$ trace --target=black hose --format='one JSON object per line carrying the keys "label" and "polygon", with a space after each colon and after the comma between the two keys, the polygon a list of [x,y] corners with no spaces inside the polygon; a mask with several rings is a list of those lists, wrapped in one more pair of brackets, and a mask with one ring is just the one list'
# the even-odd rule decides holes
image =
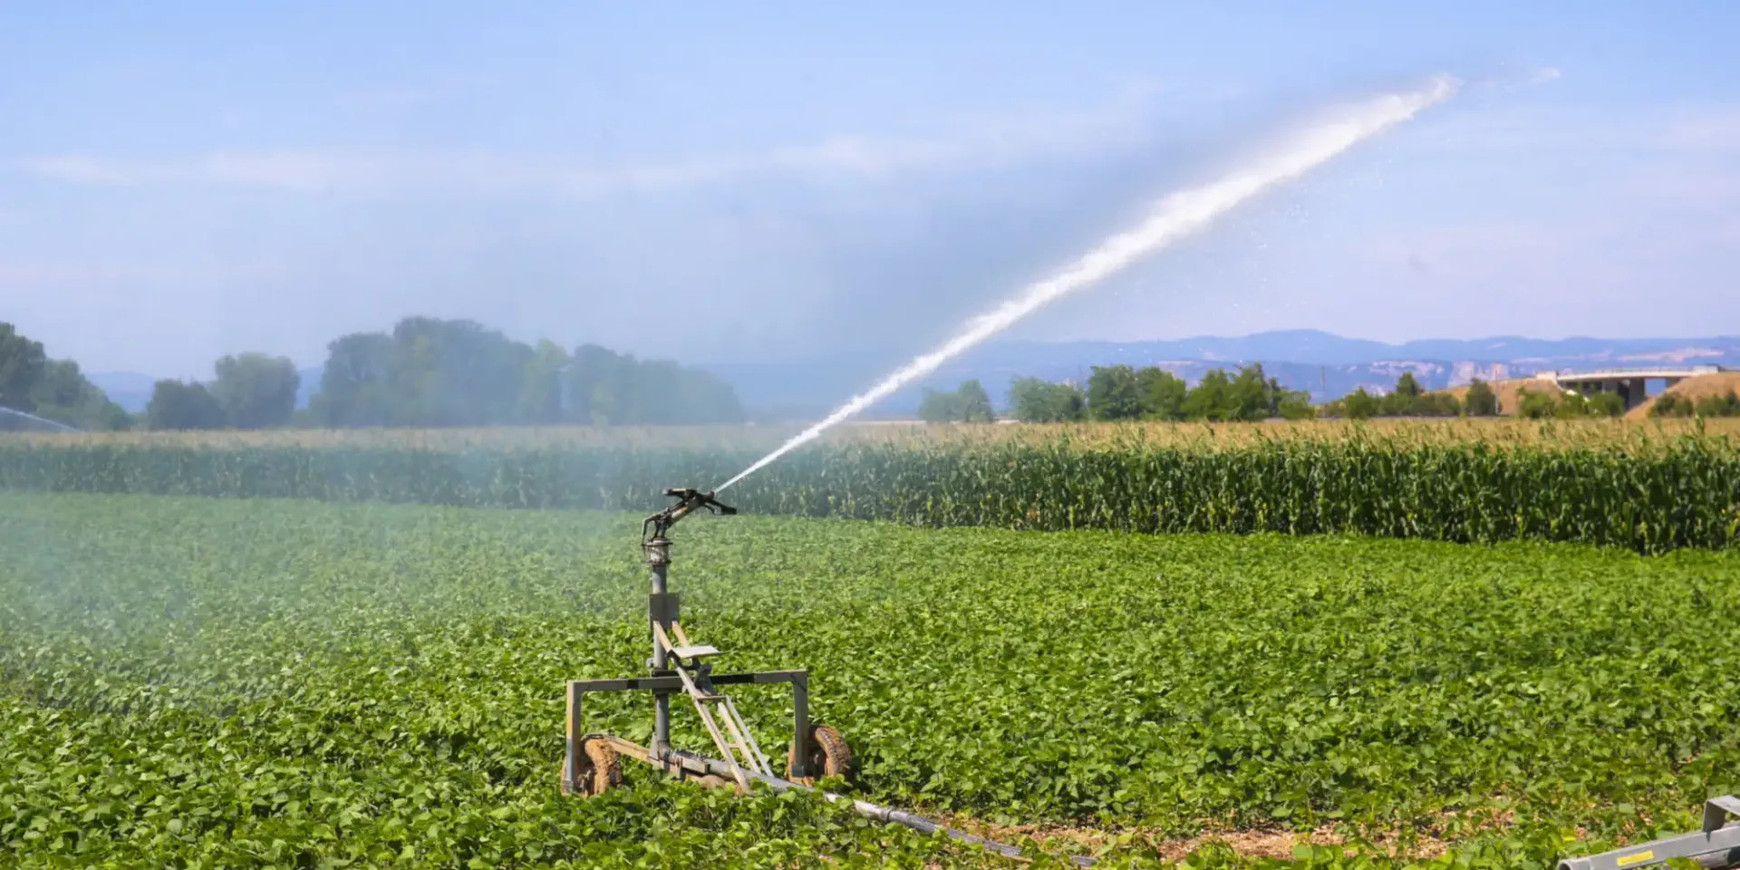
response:
{"label": "black hose", "polygon": [[[1025,857],[1019,848],[975,835],[905,811],[847,797],[783,779],[742,769],[743,774],[772,788],[777,792],[793,789],[819,793],[830,802],[849,802],[852,809],[860,815],[874,820],[901,825],[927,835],[941,833],[953,840],[982,848],[1009,858],[1020,859]],[[673,760],[688,760],[703,766],[709,774],[731,781],[736,773],[731,766],[721,761],[673,749],[668,751]],[[1091,867],[1096,860],[1090,856],[1069,856],[1077,867]]]}

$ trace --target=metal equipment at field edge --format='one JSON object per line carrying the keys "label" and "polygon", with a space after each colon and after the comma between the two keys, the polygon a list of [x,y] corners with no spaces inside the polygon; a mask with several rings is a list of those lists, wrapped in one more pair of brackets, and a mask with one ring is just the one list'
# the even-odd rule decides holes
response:
{"label": "metal equipment at field edge", "polygon": [[[678,502],[644,520],[641,545],[653,579],[648,611],[652,646],[648,677],[567,682],[566,747],[560,782],[562,794],[595,795],[621,783],[620,757],[626,756],[663,770],[669,775],[711,787],[732,787],[745,794],[757,780],[776,791],[811,789],[812,778],[849,775],[852,763],[852,751],[836,729],[809,721],[807,671],[799,670],[714,674],[707,659],[721,654],[716,648],[693,643],[681,625],[679,595],[668,590],[667,577],[671,561],[669,531],[680,520],[699,510],[728,515],[737,511],[717,501],[714,491],[670,487],[664,493]],[[789,747],[787,778],[777,777],[730,697],[717,691],[721,685],[790,683],[793,694],[793,739]],[[655,703],[654,735],[648,747],[614,735],[584,732],[582,711],[585,694],[604,691],[650,691]],[[1022,857],[1019,848],[994,842],[897,809],[823,792],[829,802],[847,802],[856,813],[876,820],[900,824],[926,834],[939,834],[1013,858]],[[689,696],[720,757],[712,758],[674,748],[670,743],[670,698],[679,691]],[[1077,866],[1091,866],[1092,858],[1075,857]]]}
{"label": "metal equipment at field edge", "polygon": [[1704,808],[1701,832],[1674,836],[1590,856],[1563,859],[1559,863],[1558,870],[1626,870],[1665,864],[1671,859],[1685,859],[1705,868],[1724,868],[1740,866],[1740,800],[1732,795],[1708,799]]}

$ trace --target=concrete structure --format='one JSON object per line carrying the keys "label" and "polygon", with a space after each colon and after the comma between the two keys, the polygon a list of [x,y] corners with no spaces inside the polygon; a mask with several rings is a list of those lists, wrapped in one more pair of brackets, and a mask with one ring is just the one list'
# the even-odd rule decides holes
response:
{"label": "concrete structure", "polygon": [[1600,393],[1616,393],[1621,397],[1627,410],[1635,408],[1648,398],[1646,383],[1651,380],[1663,380],[1669,389],[1682,380],[1701,375],[1714,374],[1730,370],[1716,365],[1657,367],[1638,366],[1584,371],[1557,370],[1536,372],[1536,379],[1550,381],[1563,390],[1590,397]]}

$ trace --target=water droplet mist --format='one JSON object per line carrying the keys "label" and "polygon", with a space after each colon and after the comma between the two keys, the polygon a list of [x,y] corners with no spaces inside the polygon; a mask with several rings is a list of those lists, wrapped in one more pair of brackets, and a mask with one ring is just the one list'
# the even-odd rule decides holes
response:
{"label": "water droplet mist", "polygon": [[1452,96],[1457,87],[1455,79],[1439,75],[1422,87],[1342,107],[1283,139],[1275,148],[1213,182],[1167,195],[1157,201],[1141,224],[1109,238],[1055,274],[1028,286],[998,307],[967,322],[963,329],[939,348],[918,357],[754,463],[718,488],[720,492],[905,386],[932,373],[945,362],[998,333],[1056,299],[1096,283],[1184,237],[1206,227],[1228,211],[1268,189],[1298,177],[1369,138]]}

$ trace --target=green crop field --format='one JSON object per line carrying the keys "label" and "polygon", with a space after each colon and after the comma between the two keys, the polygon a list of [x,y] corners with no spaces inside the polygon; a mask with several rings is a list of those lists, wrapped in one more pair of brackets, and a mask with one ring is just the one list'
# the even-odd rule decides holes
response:
{"label": "green crop field", "polygon": [[[730,498],[756,514],[890,520],[921,526],[984,526],[1043,531],[1097,529],[1140,532],[1341,533],[1464,542],[1528,539],[1580,542],[1657,553],[1685,547],[1724,549],[1740,544],[1740,442],[1725,432],[1641,428],[1620,424],[1450,424],[1377,427],[1320,426],[942,427],[875,427],[800,450],[733,487]],[[406,502],[482,507],[645,510],[673,483],[708,486],[727,480],[779,442],[753,430],[658,432],[504,430],[492,440],[440,432],[285,433],[248,436],[0,439],[0,489]]]}
{"label": "green crop field", "polygon": [[[1580,835],[1583,850],[1697,826],[1692,813],[1706,795],[1740,790],[1740,650],[1727,641],[1740,614],[1740,553],[1688,549],[1660,555],[1515,540],[1488,546],[1374,538],[1025,532],[743,515],[692,521],[678,529],[673,586],[684,593],[690,632],[727,652],[724,667],[809,667],[817,717],[841,728],[862,761],[854,793],[996,829],[1031,824],[1050,852],[1104,851],[1102,866],[1153,866],[1218,834],[1235,843],[1258,832],[1297,847],[1301,866],[1544,866]],[[558,796],[563,680],[634,675],[645,667],[644,591],[634,514],[0,491],[0,866],[737,867],[1015,866],[797,797],[742,798],[672,783],[630,764],[627,787],[590,800]],[[651,726],[645,700],[589,701],[594,724],[642,740]],[[786,701],[776,689],[738,693],[764,744],[785,741]],[[1187,861],[1201,867],[1261,863],[1210,842]],[[690,715],[678,714],[679,742],[705,748]]]}

